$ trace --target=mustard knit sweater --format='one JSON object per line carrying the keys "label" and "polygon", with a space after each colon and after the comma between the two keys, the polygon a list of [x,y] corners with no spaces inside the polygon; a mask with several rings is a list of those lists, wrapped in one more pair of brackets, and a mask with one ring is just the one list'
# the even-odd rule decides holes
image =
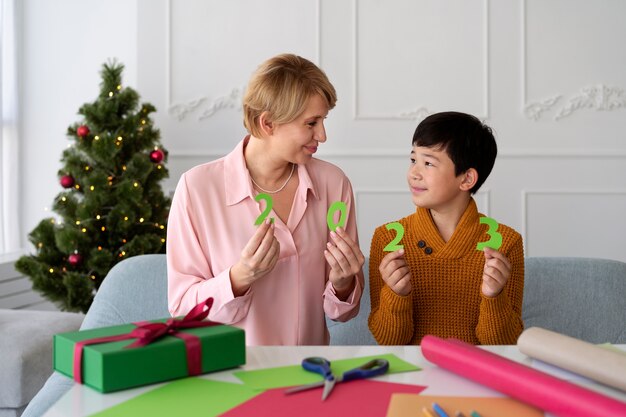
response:
{"label": "mustard knit sweater", "polygon": [[445,338],[452,337],[474,344],[516,344],[519,335],[523,329],[523,322],[521,318],[524,277],[524,259],[522,238],[516,231],[500,223],[498,231],[502,236],[502,245],[499,250],[508,258],[512,265],[511,276],[500,294],[492,298],[485,297],[481,291],[484,257],[483,252],[476,250],[476,243],[489,240],[487,225],[478,223],[481,217],[472,198],[449,242],[444,242],[432,219],[428,209],[418,208],[414,214],[399,220],[405,231],[402,241],[405,251],[405,258],[410,269],[412,290],[407,296],[398,296],[383,282],[379,270],[379,264],[386,253],[382,249],[395,238],[395,230],[388,231],[384,225],[376,229],[371,242],[369,272],[371,304],[372,309],[369,318],[369,328],[379,344],[394,345],[419,344],[425,335],[430,334]]}

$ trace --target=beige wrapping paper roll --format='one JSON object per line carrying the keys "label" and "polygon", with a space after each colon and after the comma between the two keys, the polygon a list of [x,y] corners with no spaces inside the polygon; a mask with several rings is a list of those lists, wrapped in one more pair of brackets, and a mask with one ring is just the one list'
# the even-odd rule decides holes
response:
{"label": "beige wrapping paper roll", "polygon": [[528,356],[559,367],[626,392],[626,354],[618,353],[572,337],[537,327],[532,327],[523,331],[518,340],[517,344],[520,351]]}

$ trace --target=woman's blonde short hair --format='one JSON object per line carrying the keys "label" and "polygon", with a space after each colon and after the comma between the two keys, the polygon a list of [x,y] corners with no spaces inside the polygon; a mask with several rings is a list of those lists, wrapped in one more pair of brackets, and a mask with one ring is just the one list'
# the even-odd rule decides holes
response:
{"label": "woman's blonde short hair", "polygon": [[260,65],[253,74],[248,84],[243,100],[244,125],[250,134],[256,137],[262,136],[258,123],[259,116],[264,112],[268,112],[270,121],[280,124],[289,123],[302,114],[309,99],[313,94],[319,94],[326,102],[329,109],[334,108],[337,99],[335,89],[321,69],[307,59],[291,54],[282,54],[269,59]]}

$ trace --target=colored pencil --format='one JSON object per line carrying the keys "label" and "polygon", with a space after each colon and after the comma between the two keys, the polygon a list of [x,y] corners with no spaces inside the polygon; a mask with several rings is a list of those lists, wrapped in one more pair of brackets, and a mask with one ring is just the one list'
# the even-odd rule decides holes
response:
{"label": "colored pencil", "polygon": [[424,417],[436,417],[438,416],[434,415],[432,411],[426,407],[423,407],[422,410],[423,415],[424,413]]}
{"label": "colored pencil", "polygon": [[449,417],[448,415],[437,403],[433,402],[432,405],[433,408],[439,417]]}

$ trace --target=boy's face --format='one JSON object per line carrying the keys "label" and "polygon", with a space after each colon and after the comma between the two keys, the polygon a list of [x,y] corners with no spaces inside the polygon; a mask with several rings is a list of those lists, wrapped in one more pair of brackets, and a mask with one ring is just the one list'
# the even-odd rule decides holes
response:
{"label": "boy's face", "polygon": [[462,189],[465,174],[455,175],[455,166],[444,149],[413,146],[410,156],[410,163],[407,175],[407,179],[415,206],[438,210],[444,209],[468,192]]}

